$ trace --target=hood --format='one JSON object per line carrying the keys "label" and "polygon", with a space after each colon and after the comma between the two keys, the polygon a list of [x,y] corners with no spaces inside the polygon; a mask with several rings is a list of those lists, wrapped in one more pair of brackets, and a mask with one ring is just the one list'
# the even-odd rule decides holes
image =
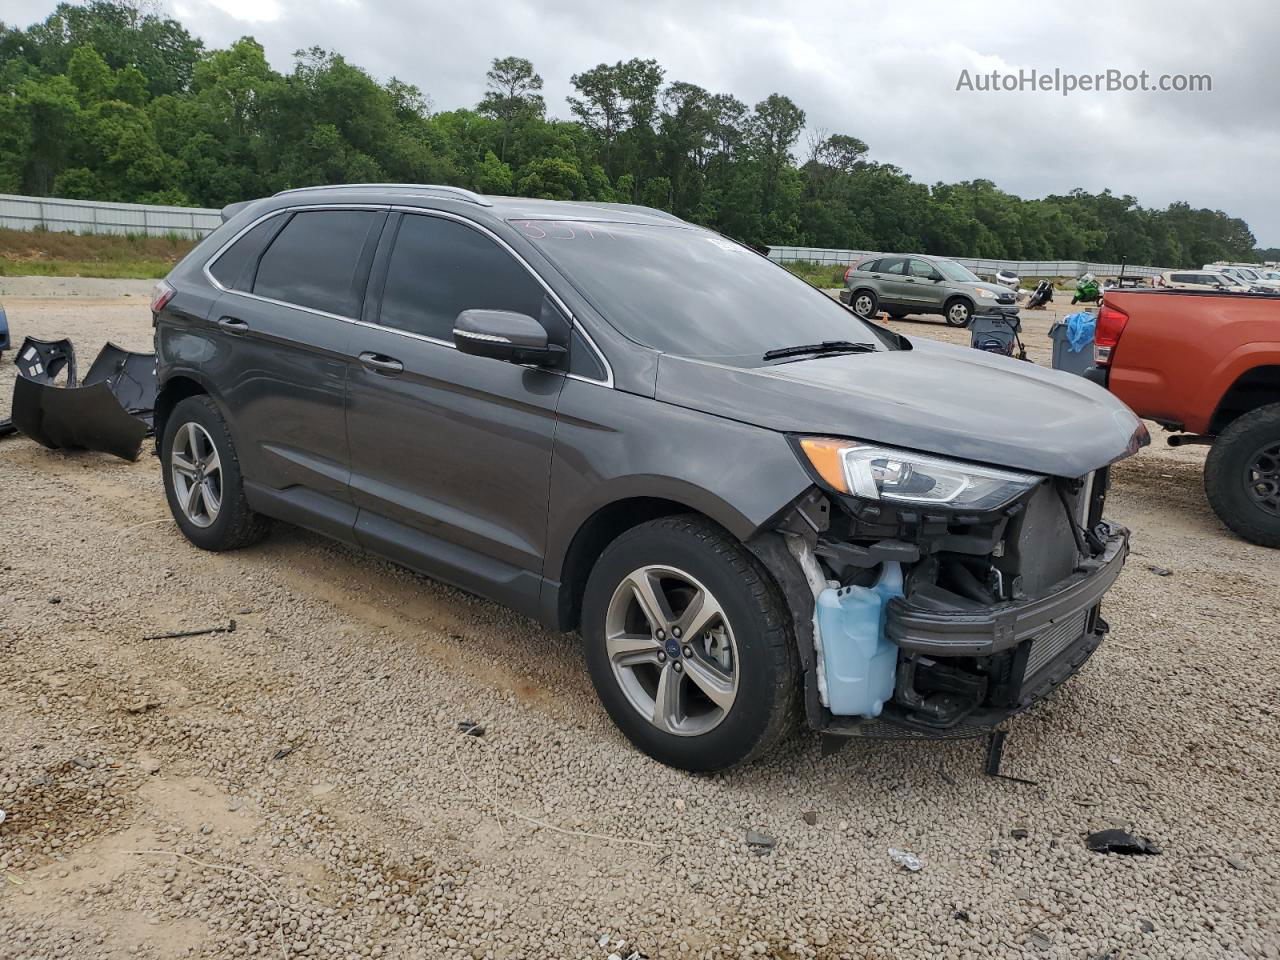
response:
{"label": "hood", "polygon": [[967,348],[925,340],[912,340],[913,349],[817,358],[756,368],[744,368],[670,355],[661,356],[657,378],[656,399],[778,431],[861,439],[918,451],[1072,479],[1127,456],[1150,441],[1144,426],[1134,413],[1110,393],[1082,377]]}

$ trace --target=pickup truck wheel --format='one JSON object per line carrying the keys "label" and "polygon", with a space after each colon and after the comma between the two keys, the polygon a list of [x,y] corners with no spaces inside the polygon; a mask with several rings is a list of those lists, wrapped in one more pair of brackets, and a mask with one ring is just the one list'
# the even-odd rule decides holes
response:
{"label": "pickup truck wheel", "polygon": [[174,519],[186,538],[200,548],[213,551],[231,550],[257,543],[268,533],[270,521],[250,509],[244,497],[241,471],[229,430],[217,406],[209,396],[199,395],[182,400],[167,418],[160,446],[160,455],[165,492]]}
{"label": "pickup truck wheel", "polygon": [[1280,402],[1253,410],[1232,422],[1211,447],[1205,466],[1205,490],[1210,504],[1222,522],[1244,539],[1263,546],[1280,547]]}
{"label": "pickup truck wheel", "polygon": [[849,303],[855,313],[864,318],[870,319],[878,313],[878,297],[872,290],[860,289],[853,292],[850,297]]}
{"label": "pickup truck wheel", "polygon": [[589,576],[584,598],[582,622],[587,664],[597,693],[613,721],[636,747],[664,764],[689,771],[713,771],[749,762],[778,741],[793,725],[798,697],[797,668],[790,616],[780,592],[760,563],[730,533],[698,516],[674,516],[651,521],[625,532],[605,550]]}
{"label": "pickup truck wheel", "polygon": [[948,325],[956,327],[967,327],[970,321],[973,310],[970,303],[962,298],[954,298],[947,302],[944,308],[944,317]]}

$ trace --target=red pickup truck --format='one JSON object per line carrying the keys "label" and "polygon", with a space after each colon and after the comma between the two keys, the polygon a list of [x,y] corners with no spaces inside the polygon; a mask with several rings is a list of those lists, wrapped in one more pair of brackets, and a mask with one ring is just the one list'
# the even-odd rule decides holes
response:
{"label": "red pickup truck", "polygon": [[1208,501],[1221,520],[1241,537],[1263,546],[1280,547],[1280,296],[1173,290],[1111,290],[1106,291],[1097,317],[1094,366],[1088,376],[1107,387],[1143,418],[1153,420],[1174,433],[1169,444],[1211,443],[1205,467],[1205,487]]}

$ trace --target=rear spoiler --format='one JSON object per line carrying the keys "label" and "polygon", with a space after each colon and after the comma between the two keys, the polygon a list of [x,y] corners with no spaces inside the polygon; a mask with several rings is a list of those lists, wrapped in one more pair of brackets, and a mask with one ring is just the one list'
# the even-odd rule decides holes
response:
{"label": "rear spoiler", "polygon": [[252,204],[255,201],[243,201],[231,204],[222,208],[220,214],[222,222],[226,222]]}

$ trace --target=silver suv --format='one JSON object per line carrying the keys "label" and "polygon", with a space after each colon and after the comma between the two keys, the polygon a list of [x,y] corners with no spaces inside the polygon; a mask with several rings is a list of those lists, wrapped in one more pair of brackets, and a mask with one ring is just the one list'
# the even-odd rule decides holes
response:
{"label": "silver suv", "polygon": [[965,327],[976,312],[1016,312],[1016,293],[1006,287],[982,281],[965,267],[951,260],[917,255],[889,255],[873,257],[856,264],[845,273],[845,287],[839,298],[861,316],[869,318],[884,310],[895,320],[913,314],[933,314],[942,316],[950,326]]}

